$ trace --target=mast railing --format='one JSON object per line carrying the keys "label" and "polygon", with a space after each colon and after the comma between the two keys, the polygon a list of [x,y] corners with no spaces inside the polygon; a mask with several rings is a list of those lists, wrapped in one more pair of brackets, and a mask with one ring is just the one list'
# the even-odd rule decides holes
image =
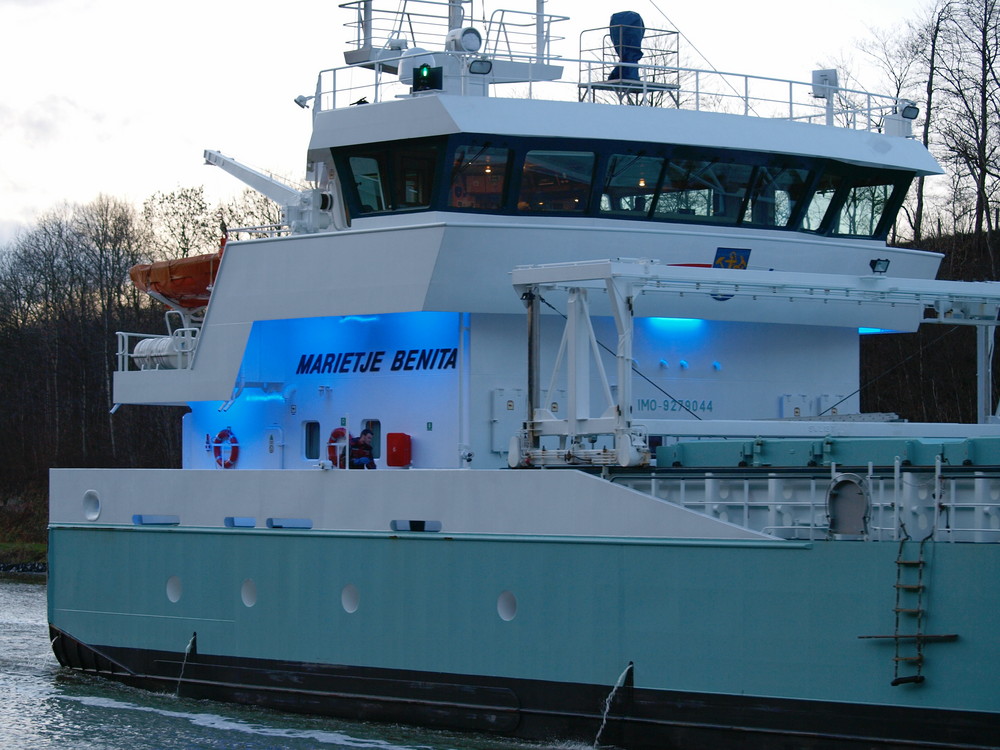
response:
{"label": "mast railing", "polygon": [[[577,60],[554,55],[553,44],[563,39],[552,35],[552,26],[569,18],[543,13],[541,2],[535,11],[497,9],[487,18],[473,18],[471,0],[401,0],[392,4],[365,0],[352,0],[339,6],[357,12],[356,19],[346,25],[354,31],[354,48],[344,55],[349,65],[320,72],[313,109],[322,112],[364,101],[372,103],[411,94],[409,84],[400,82],[397,71],[408,79],[408,69],[426,62],[436,67],[444,62],[452,80],[445,88],[450,93],[637,105],[718,112],[832,125],[846,128],[910,135],[909,118],[916,116],[916,107],[895,97],[842,88],[818,74],[833,71],[815,71],[812,83],[680,66],[678,31],[643,27],[641,62],[622,62],[607,27],[582,31]],[[476,26],[483,34],[482,47],[471,53],[444,49],[448,32],[455,27]],[[495,65],[492,73],[469,74],[467,63],[473,59],[519,64],[517,76],[510,76],[510,65]],[[559,74],[556,65],[577,70],[576,80],[552,81]]]}
{"label": "mast railing", "polygon": [[[492,96],[639,105],[734,114],[767,119],[780,119],[819,124],[827,124],[830,111],[825,101],[811,97],[813,85],[808,82],[682,67],[633,64],[639,72],[639,81],[607,81],[607,63],[596,60],[575,60],[563,58],[558,61],[568,68],[575,64],[579,72],[577,81],[552,81],[544,76],[548,69],[539,64],[537,78],[532,77],[529,67],[527,79],[507,89],[504,81],[490,80]],[[401,54],[379,58],[377,63],[342,66],[321,71],[317,83],[315,112],[325,112],[352,104],[363,98],[372,103],[410,94],[410,86],[400,82],[395,72],[398,66],[417,60],[413,55]],[[877,133],[886,129],[886,117],[898,116],[900,102],[896,97],[840,88],[832,112],[834,126]],[[436,51],[427,54],[439,62],[448,57],[470,58],[479,56],[451,51]],[[536,62],[532,54],[504,56],[515,61]]]}

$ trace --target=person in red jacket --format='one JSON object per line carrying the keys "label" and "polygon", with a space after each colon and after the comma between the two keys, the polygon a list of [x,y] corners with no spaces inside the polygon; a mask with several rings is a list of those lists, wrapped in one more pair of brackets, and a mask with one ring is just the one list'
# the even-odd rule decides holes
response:
{"label": "person in red jacket", "polygon": [[362,430],[360,437],[351,439],[349,465],[349,469],[377,469],[374,459],[372,446],[373,432],[367,428]]}

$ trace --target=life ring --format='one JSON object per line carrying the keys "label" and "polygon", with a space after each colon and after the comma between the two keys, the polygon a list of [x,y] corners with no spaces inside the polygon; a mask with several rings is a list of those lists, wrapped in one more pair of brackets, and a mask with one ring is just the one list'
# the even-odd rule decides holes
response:
{"label": "life ring", "polygon": [[[346,468],[346,455],[350,448],[351,437],[345,427],[336,427],[330,434],[328,441],[328,459],[335,465],[342,469]],[[338,456],[338,447],[342,446],[346,449]]]}
{"label": "life ring", "polygon": [[238,441],[231,428],[227,427],[218,433],[213,442],[213,451],[216,464],[221,468],[226,469],[230,469],[235,468],[239,455],[239,448]]}

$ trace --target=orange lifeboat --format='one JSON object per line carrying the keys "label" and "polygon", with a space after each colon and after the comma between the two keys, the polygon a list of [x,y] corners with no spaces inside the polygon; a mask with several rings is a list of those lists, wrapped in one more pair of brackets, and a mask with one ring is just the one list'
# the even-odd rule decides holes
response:
{"label": "orange lifeboat", "polygon": [[210,287],[214,284],[222,253],[218,252],[208,254],[145,264],[137,264],[130,269],[130,277],[134,285],[139,289],[174,307],[191,310],[207,306],[210,295]]}

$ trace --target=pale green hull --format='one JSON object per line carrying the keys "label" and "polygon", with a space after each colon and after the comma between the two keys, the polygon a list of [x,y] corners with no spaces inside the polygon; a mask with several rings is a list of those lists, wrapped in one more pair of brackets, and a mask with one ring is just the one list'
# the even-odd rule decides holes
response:
{"label": "pale green hull", "polygon": [[635,688],[987,712],[995,713],[1000,727],[1000,689],[993,677],[1000,658],[995,616],[1000,610],[1000,545],[935,543],[926,545],[924,633],[958,635],[953,641],[923,643],[925,683],[893,687],[895,641],[861,637],[905,633],[906,618],[895,628],[896,543],[711,541],[359,533],[267,530],[56,526],[51,529],[50,624],[90,646],[182,653],[196,631],[198,653],[245,658],[611,686],[632,661]]}

